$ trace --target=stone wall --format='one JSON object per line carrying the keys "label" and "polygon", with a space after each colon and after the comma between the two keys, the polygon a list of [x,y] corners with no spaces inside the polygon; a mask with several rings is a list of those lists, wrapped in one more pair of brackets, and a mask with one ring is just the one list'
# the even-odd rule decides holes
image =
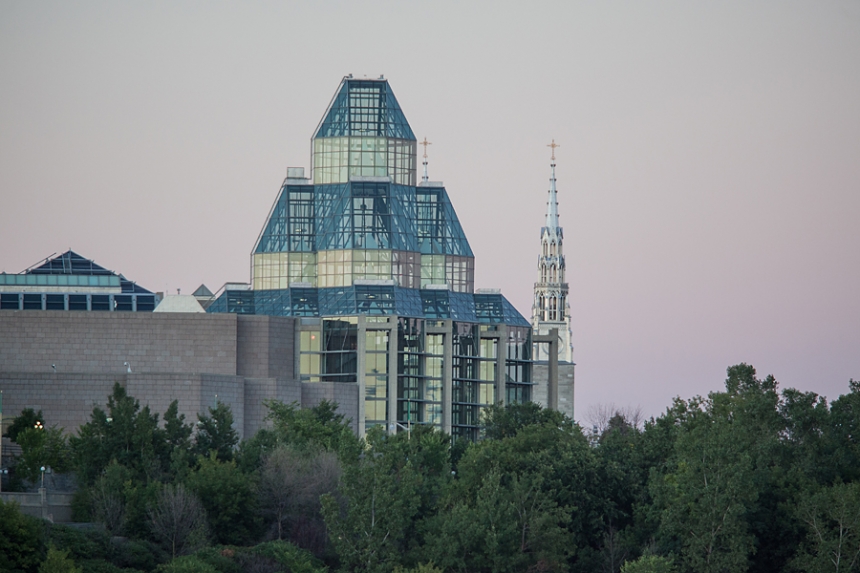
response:
{"label": "stone wall", "polygon": [[89,421],[93,408],[97,406],[104,410],[115,383],[119,383],[133,397],[161,418],[173,400],[178,400],[179,410],[191,424],[196,422],[198,413],[207,415],[209,407],[213,407],[217,399],[231,407],[236,428],[241,435],[246,431],[256,431],[259,426],[245,427],[245,381],[243,377],[192,373],[124,374],[74,373],[50,375],[0,372],[0,387],[3,391],[5,416],[10,418],[27,408],[42,412],[48,425],[57,425],[72,434],[81,425]]}
{"label": "stone wall", "polygon": [[20,493],[4,492],[0,493],[0,499],[7,503],[14,502],[18,504],[22,513],[33,517],[46,519],[54,523],[72,523],[72,503],[74,495],[67,493],[54,493],[49,491],[41,490],[35,493]]}
{"label": "stone wall", "polygon": [[96,372],[106,374],[127,374],[125,362],[129,363],[133,373],[182,372],[200,372],[229,375],[237,375],[237,314],[147,313],[2,310],[0,314],[0,371],[53,373],[52,364],[56,366],[57,373],[73,373]]}
{"label": "stone wall", "polygon": [[358,426],[357,422],[359,393],[357,384],[351,383],[321,382],[306,382],[301,384],[301,406],[306,409],[318,405],[323,399],[338,403],[338,413],[343,414],[350,422],[351,427],[354,432],[358,433]]}
{"label": "stone wall", "polygon": [[[575,363],[558,362],[558,410],[574,419]],[[532,389],[532,400],[543,406],[547,405],[548,377],[548,366],[546,362],[535,362],[533,368],[533,380],[535,384]]]}
{"label": "stone wall", "polygon": [[[0,310],[0,388],[4,393],[4,410],[8,419],[27,407],[42,411],[49,425],[56,424],[71,433],[88,420],[94,406],[104,407],[115,383],[121,384],[130,394],[162,417],[172,400],[178,400],[181,413],[192,423],[219,400],[231,407],[236,428],[241,436],[249,436],[263,426],[267,411],[263,404],[264,399],[302,402],[301,386],[294,373],[295,361],[294,335],[296,319],[290,318],[226,314],[17,311]],[[124,362],[130,363],[132,373],[128,372]]]}
{"label": "stone wall", "polygon": [[294,378],[294,343],[295,319],[279,317],[237,315],[237,374],[253,378]]}

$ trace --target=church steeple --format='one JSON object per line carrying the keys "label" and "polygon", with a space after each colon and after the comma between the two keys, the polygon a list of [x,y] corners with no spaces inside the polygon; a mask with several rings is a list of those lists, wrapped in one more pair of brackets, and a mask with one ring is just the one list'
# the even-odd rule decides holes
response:
{"label": "church steeple", "polygon": [[549,194],[546,217],[546,228],[558,228],[558,209],[556,183],[555,169],[556,167],[554,151],[556,147],[561,147],[553,139],[551,144],[546,146],[552,148],[551,167],[551,174]]}
{"label": "church steeple", "polygon": [[[566,264],[563,249],[563,230],[559,223],[558,203],[556,179],[556,168],[555,149],[561,146],[553,141],[547,146],[552,149],[551,162],[551,174],[546,213],[545,225],[541,230],[541,251],[538,261],[538,279],[535,283],[532,324],[535,331],[544,335],[552,328],[557,328],[559,332],[559,360],[572,363],[572,356],[570,314],[568,299],[568,285],[565,279]],[[535,360],[546,360],[544,345],[538,345]]]}

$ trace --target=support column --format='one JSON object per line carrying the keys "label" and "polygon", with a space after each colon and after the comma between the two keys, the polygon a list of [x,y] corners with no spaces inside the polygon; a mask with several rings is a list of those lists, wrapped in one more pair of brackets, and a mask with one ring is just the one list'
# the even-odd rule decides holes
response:
{"label": "support column", "polygon": [[496,361],[495,384],[496,404],[503,406],[507,403],[506,396],[506,366],[508,339],[507,325],[501,324],[498,327],[498,334],[496,351],[497,351]]}
{"label": "support column", "polygon": [[443,341],[442,395],[442,430],[451,436],[452,430],[453,376],[453,321],[448,320],[444,321],[445,331]]}
{"label": "support column", "polygon": [[558,410],[558,328],[552,328],[549,333],[550,338],[549,345],[548,369],[547,406],[554,410]]}
{"label": "support column", "polygon": [[366,343],[366,325],[364,315],[359,315],[357,324],[356,359],[356,363],[358,391],[358,403],[357,407],[358,417],[357,423],[358,435],[363,437],[366,433],[366,413],[365,409],[366,389],[366,361],[365,357]]}
{"label": "support column", "polygon": [[397,422],[398,383],[398,376],[399,372],[398,361],[398,316],[392,316],[388,318],[387,328],[389,337],[388,344],[388,369],[387,392],[387,422]]}

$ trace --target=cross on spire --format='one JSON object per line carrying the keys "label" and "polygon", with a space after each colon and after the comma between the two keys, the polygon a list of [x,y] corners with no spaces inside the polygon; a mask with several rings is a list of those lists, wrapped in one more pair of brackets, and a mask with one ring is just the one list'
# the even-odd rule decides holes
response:
{"label": "cross on spire", "polygon": [[555,139],[552,139],[552,143],[546,146],[552,148],[552,158],[551,156],[552,161],[555,161],[555,157],[554,153],[556,148],[560,147],[560,144],[556,144],[554,140]]}
{"label": "cross on spire", "polygon": [[423,141],[419,143],[419,144],[424,146],[423,163],[423,172],[422,181],[426,183],[429,179],[427,168],[428,163],[427,162],[427,146],[432,144],[425,137]]}

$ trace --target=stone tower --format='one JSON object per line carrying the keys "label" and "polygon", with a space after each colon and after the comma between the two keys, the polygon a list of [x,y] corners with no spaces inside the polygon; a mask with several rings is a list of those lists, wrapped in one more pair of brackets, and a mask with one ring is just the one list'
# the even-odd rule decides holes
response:
{"label": "stone tower", "polygon": [[[573,350],[571,338],[571,320],[568,299],[568,285],[565,278],[565,258],[563,250],[563,230],[559,224],[554,151],[558,145],[552,142],[551,174],[545,224],[541,229],[541,249],[538,261],[538,276],[534,288],[534,300],[532,310],[532,325],[536,334],[548,334],[554,327],[558,332],[558,362],[573,363]],[[548,344],[536,345],[534,359],[538,361],[547,361]]]}

